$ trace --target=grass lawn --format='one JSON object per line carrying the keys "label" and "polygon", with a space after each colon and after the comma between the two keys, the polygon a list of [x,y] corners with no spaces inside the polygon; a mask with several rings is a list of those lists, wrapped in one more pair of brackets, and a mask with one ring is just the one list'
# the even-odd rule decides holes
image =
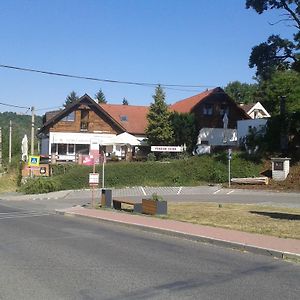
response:
{"label": "grass lawn", "polygon": [[0,193],[5,192],[9,192],[16,191],[17,185],[17,181],[16,174],[12,173],[8,174],[6,174],[1,176],[0,179]]}
{"label": "grass lawn", "polygon": [[292,208],[287,208],[247,204],[221,204],[220,206],[216,203],[168,203],[168,214],[167,218],[191,223],[224,228],[275,236],[278,237],[287,238],[300,239],[300,209]]}

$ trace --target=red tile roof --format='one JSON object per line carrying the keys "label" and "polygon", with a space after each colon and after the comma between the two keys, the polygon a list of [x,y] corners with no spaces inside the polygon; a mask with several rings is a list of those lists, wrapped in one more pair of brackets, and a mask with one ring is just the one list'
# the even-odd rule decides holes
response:
{"label": "red tile roof", "polygon": [[125,128],[128,133],[135,134],[145,134],[145,130],[148,124],[147,117],[148,112],[150,107],[144,106],[123,105],[111,104],[99,104],[114,120]]}
{"label": "red tile roof", "polygon": [[214,93],[218,92],[223,91],[223,90],[219,88],[215,88],[215,89],[208,90],[206,91],[191,97],[184,99],[173,104],[170,107],[171,110],[176,111],[180,113],[187,113],[191,112],[194,107],[208,96]]}

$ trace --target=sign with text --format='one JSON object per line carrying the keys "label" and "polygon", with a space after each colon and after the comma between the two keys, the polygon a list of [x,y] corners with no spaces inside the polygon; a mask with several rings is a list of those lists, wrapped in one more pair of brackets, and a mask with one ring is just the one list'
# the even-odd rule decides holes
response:
{"label": "sign with text", "polygon": [[92,185],[98,185],[99,183],[99,173],[89,173],[89,184]]}
{"label": "sign with text", "polygon": [[151,146],[151,151],[154,152],[183,152],[183,147],[181,146]]}

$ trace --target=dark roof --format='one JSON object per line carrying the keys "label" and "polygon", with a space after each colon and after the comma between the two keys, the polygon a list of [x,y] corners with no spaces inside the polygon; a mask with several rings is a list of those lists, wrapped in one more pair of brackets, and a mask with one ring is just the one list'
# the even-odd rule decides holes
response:
{"label": "dark roof", "polygon": [[251,103],[249,104],[239,104],[239,107],[245,111],[247,114],[250,110],[256,103]]}

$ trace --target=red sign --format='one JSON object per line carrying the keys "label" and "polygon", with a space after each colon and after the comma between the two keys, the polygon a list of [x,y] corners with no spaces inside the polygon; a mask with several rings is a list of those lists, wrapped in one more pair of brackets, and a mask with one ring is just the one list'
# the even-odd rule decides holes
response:
{"label": "red sign", "polygon": [[94,165],[94,158],[91,156],[87,155],[83,155],[82,160],[82,164],[85,165],[90,166]]}

